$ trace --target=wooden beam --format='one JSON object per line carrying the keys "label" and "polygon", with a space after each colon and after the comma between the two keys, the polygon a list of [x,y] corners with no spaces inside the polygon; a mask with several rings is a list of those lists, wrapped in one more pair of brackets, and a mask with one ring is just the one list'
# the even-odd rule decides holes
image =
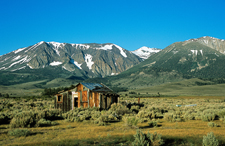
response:
{"label": "wooden beam", "polygon": [[101,108],[101,94],[99,92],[99,108]]}
{"label": "wooden beam", "polygon": [[89,97],[90,93],[89,95],[90,90],[88,88],[87,95],[88,105],[88,109],[90,107],[89,102],[90,104]]}
{"label": "wooden beam", "polygon": [[83,107],[82,95],[82,91],[78,91],[80,92],[80,108],[82,106]]}

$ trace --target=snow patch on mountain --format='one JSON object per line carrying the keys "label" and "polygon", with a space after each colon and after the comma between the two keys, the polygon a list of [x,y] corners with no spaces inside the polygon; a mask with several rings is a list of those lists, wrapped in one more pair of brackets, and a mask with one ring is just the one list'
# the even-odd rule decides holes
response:
{"label": "snow patch on mountain", "polygon": [[48,65],[54,66],[57,66],[62,64],[62,62],[56,61],[53,62]]}
{"label": "snow patch on mountain", "polygon": [[89,45],[83,44],[71,44],[72,46],[80,49],[89,49],[91,47]]}
{"label": "snow patch on mountain", "polygon": [[127,57],[126,53],[125,53],[123,48],[115,44],[113,45],[115,46],[120,50],[120,54],[126,58]]}
{"label": "snow patch on mountain", "polygon": [[114,46],[120,50],[120,54],[126,58],[127,56],[124,50],[124,49],[119,46],[115,44],[107,44],[103,46],[99,47],[101,48],[96,48],[94,49],[101,50],[112,50],[113,49],[113,45]]}
{"label": "snow patch on mountain", "polygon": [[21,64],[25,62],[29,62],[31,60],[27,58],[29,57],[27,56],[22,59],[18,61],[11,64],[7,69],[8,69],[15,65],[16,64],[20,63]]}
{"label": "snow patch on mountain", "polygon": [[0,70],[1,70],[5,69],[3,70],[7,69],[5,67],[1,67]]}
{"label": "snow patch on mountain", "polygon": [[50,44],[54,46],[53,48],[58,55],[59,57],[60,55],[59,48],[61,44],[62,43],[54,42],[48,42],[48,44]]}
{"label": "snow patch on mountain", "polygon": [[192,54],[197,55],[198,51],[199,50],[191,50]]}
{"label": "snow patch on mountain", "polygon": [[80,65],[76,60],[75,62],[72,58],[70,61],[70,63],[74,64],[77,68],[82,69],[81,67],[82,63]]}
{"label": "snow patch on mountain", "polygon": [[95,63],[92,61],[93,56],[89,54],[85,54],[84,58],[88,68],[91,70],[92,69],[92,65]]}
{"label": "snow patch on mountain", "polygon": [[150,57],[153,53],[159,53],[157,52],[161,51],[161,49],[153,48],[151,48],[144,46],[134,51],[131,51],[132,53],[138,56],[143,59],[146,59]]}
{"label": "snow patch on mountain", "polygon": [[42,41],[32,46],[24,52],[28,52],[29,50],[33,50],[39,46],[40,45],[44,43],[44,41]]}
{"label": "snow patch on mountain", "polygon": [[118,73],[111,73],[111,75],[118,75]]}
{"label": "snow patch on mountain", "polygon": [[62,66],[62,68],[68,71],[69,71],[68,68],[67,70],[65,66]]}
{"label": "snow patch on mountain", "polygon": [[33,67],[28,64],[26,65],[31,69],[33,69]]}
{"label": "snow patch on mountain", "polygon": [[200,52],[202,55],[203,57],[203,50],[200,50]]}
{"label": "snow patch on mountain", "polygon": [[99,48],[97,48],[95,49],[102,50],[111,50],[113,45],[114,44],[108,44],[106,45],[105,45]]}
{"label": "snow patch on mountain", "polygon": [[12,51],[16,54],[26,49],[26,46],[25,48],[21,48],[15,51]]}
{"label": "snow patch on mountain", "polygon": [[58,48],[61,44],[62,43],[56,42],[52,41],[54,42],[48,42],[48,44],[52,44],[54,47],[54,48]]}
{"label": "snow patch on mountain", "polygon": [[16,56],[15,59],[14,57],[12,61],[19,60],[17,59],[21,58],[20,54],[19,56]]}
{"label": "snow patch on mountain", "polygon": [[61,67],[67,71],[71,72],[72,71],[68,69],[64,66]]}
{"label": "snow patch on mountain", "polygon": [[179,52],[177,51],[171,51],[175,54]]}

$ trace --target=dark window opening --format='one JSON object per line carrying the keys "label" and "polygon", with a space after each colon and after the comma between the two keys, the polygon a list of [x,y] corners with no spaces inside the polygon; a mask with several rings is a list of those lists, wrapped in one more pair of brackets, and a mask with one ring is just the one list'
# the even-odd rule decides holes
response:
{"label": "dark window opening", "polygon": [[74,107],[78,107],[78,98],[74,98]]}
{"label": "dark window opening", "polygon": [[62,97],[63,96],[58,96],[58,100],[56,101],[60,102]]}

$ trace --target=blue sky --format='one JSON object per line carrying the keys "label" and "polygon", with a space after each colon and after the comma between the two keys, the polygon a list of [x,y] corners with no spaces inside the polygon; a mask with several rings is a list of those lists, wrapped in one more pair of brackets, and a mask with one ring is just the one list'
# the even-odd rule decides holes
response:
{"label": "blue sky", "polygon": [[225,0],[0,0],[0,55],[5,54],[17,49],[35,44],[41,41],[54,41],[64,43],[114,43],[128,50],[134,50],[144,46],[162,48],[162,49],[175,42],[205,36],[210,36],[222,39],[225,39]]}

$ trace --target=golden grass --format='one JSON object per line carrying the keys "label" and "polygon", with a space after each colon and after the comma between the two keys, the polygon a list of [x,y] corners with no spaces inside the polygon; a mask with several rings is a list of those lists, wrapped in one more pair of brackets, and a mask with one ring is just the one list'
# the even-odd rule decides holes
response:
{"label": "golden grass", "polygon": [[[125,126],[123,122],[113,123],[106,126],[98,126],[92,123],[88,122],[81,122],[83,123],[75,122],[71,123],[64,120],[57,121],[60,125],[50,127],[34,128],[30,128],[30,131],[37,134],[26,137],[22,137],[18,138],[11,136],[9,136],[5,133],[0,135],[0,145],[21,145],[25,144],[32,145],[38,145],[44,143],[61,141],[66,140],[82,139],[99,138],[103,138],[109,136],[107,135],[114,136],[122,136],[133,135],[136,133],[136,129],[133,129]],[[147,123],[142,123],[138,124],[139,128],[145,133],[149,132],[152,133],[156,132],[165,136],[183,138],[188,137],[192,137],[201,138],[205,135],[210,132],[214,132],[215,135],[221,139],[225,139],[225,134],[224,136],[225,129],[225,125],[220,121],[213,121],[222,127],[217,127],[211,128],[207,126],[208,122],[204,122],[199,120],[196,120],[184,122],[178,122],[172,123],[161,120],[160,127],[153,128],[149,128]]]}

